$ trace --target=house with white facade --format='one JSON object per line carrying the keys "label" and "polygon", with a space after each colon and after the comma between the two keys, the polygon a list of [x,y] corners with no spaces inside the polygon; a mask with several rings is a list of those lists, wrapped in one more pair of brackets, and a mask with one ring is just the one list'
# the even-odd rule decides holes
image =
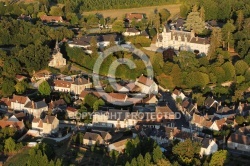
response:
{"label": "house with white facade", "polygon": [[64,92],[70,92],[71,88],[71,85],[72,81],[60,80],[54,80],[54,82],[53,89],[57,91]]}
{"label": "house with white facade", "polygon": [[59,121],[56,116],[54,116],[46,115],[44,119],[36,118],[33,119],[32,124],[32,129],[34,130],[38,130],[40,133],[49,134],[58,132],[59,128]]}
{"label": "house with white facade", "polygon": [[174,90],[171,96],[172,96],[172,98],[176,101],[177,98],[181,98],[179,99],[183,100],[187,97],[180,91],[181,90],[175,89]]}
{"label": "house with white facade", "polygon": [[108,146],[108,150],[109,152],[113,150],[118,151],[120,153],[121,153],[125,150],[126,144],[128,141],[128,139],[124,139],[110,144]]}
{"label": "house with white facade", "polygon": [[246,135],[242,134],[240,134],[232,133],[228,139],[227,144],[227,146],[229,149],[238,150],[245,152],[250,152],[250,137]]}
{"label": "house with white facade", "polygon": [[67,107],[66,111],[67,113],[68,118],[71,119],[75,119],[77,117],[78,111],[78,110],[72,107]]}
{"label": "house with white facade", "polygon": [[[70,47],[78,47],[83,48],[87,50],[89,50],[92,38],[93,40],[94,38],[97,42],[97,46],[101,48],[105,47],[109,45],[111,40],[114,40],[116,44],[120,44],[123,39],[122,35],[115,33],[109,33],[105,34],[95,34],[97,35],[92,34],[84,36],[78,38],[74,38],[73,41],[69,41],[68,43]],[[90,53],[92,53],[91,51]]]}
{"label": "house with white facade", "polygon": [[31,114],[29,115],[33,115],[33,116],[38,118],[39,116],[40,118],[41,113],[44,112],[48,111],[48,105],[44,102],[46,101],[41,100],[43,101],[33,102],[35,101],[30,101],[25,104],[24,109],[25,112]]}
{"label": "house with white facade", "polygon": [[196,34],[193,31],[189,32],[188,31],[178,30],[174,27],[170,28],[167,24],[167,26],[163,28],[163,32],[158,34],[157,36],[156,47],[160,47],[165,49],[169,48],[173,48],[176,50],[190,51],[194,52],[195,51],[199,51],[199,53],[203,53],[207,54],[208,50],[210,46],[210,41],[206,38],[202,38],[194,35]]}
{"label": "house with white facade", "polygon": [[158,94],[158,85],[150,78],[145,77],[143,74],[138,78],[136,79],[135,86],[136,84],[139,88],[140,86],[141,92],[141,93],[150,94]]}
{"label": "house with white facade", "polygon": [[83,144],[86,145],[90,145],[88,146],[94,145],[98,143],[100,145],[104,144],[104,141],[100,134],[91,132],[86,132],[83,137]]}
{"label": "house with white facade", "polygon": [[125,128],[130,127],[135,125],[139,119],[135,116],[133,117],[131,116],[129,111],[127,110],[109,109],[111,110],[104,112],[106,111],[97,111],[93,116],[92,124],[95,125],[108,127],[113,128]]}
{"label": "house with white facade", "polygon": [[142,33],[138,30],[134,28],[128,28],[124,31],[126,32],[121,33],[125,36],[136,36],[141,34]]}
{"label": "house with white facade", "polygon": [[14,110],[24,111],[22,110],[24,110],[24,106],[30,101],[29,97],[25,96],[19,96],[14,94],[12,99],[11,100],[11,104],[10,108]]}
{"label": "house with white facade", "polygon": [[81,92],[85,89],[93,88],[92,87],[92,81],[91,83],[89,77],[88,79],[82,78],[73,78],[73,82],[71,84],[70,91],[75,94],[79,94],[77,95],[81,94]]}
{"label": "house with white facade", "polygon": [[207,155],[210,155],[218,150],[218,146],[216,142],[213,140],[209,138],[203,138],[203,140],[201,142],[201,147],[200,154],[201,156],[205,155],[209,156]]}

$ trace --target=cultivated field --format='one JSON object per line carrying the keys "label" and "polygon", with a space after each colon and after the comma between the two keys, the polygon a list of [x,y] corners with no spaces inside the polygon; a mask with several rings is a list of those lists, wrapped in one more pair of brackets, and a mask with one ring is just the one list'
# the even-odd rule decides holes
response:
{"label": "cultivated field", "polygon": [[157,7],[158,10],[160,10],[164,8],[168,9],[170,12],[172,17],[179,13],[180,11],[180,4],[172,4],[170,5],[154,6],[146,7],[136,8],[122,9],[106,10],[98,11],[84,12],[83,14],[85,15],[99,13],[103,14],[104,17],[113,17],[111,18],[117,17],[118,19],[122,19],[125,15],[127,13],[145,13],[147,17],[151,17],[154,13],[154,11]]}

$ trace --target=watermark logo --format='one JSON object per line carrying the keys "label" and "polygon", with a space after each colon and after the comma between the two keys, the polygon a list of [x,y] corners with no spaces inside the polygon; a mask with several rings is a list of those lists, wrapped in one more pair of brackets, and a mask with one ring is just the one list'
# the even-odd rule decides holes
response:
{"label": "watermark logo", "polygon": [[78,118],[85,119],[85,118],[92,119],[93,119],[93,123],[95,121],[100,121],[100,119],[105,121],[110,120],[115,120],[113,121],[120,120],[130,119],[133,120],[148,120],[155,121],[153,120],[171,119],[169,120],[180,119],[181,117],[181,113],[179,112],[163,112],[165,113],[160,112],[156,113],[157,112],[126,112],[118,111],[116,112],[84,112],[80,114],[78,114]]}
{"label": "watermark logo", "polygon": [[[125,106],[127,105],[131,105],[131,103],[135,103],[139,102],[142,98],[146,96],[146,94],[141,94],[140,98],[136,97],[127,97],[123,100],[115,96],[110,96],[110,94],[103,91],[100,91],[101,86],[101,81],[99,80],[103,80],[102,76],[100,76],[100,72],[101,66],[106,64],[103,64],[105,59],[109,56],[113,56],[113,54],[121,52],[125,52],[130,53],[137,56],[137,57],[141,59],[144,64],[146,68],[146,74],[148,78],[153,78],[154,74],[152,65],[150,60],[146,54],[132,45],[128,45],[126,44],[127,47],[125,47],[118,45],[109,48],[104,51],[97,59],[94,65],[93,70],[93,84],[100,96],[105,96],[106,99],[113,99],[107,102],[109,102],[115,105]],[[131,69],[136,69],[136,64],[131,60],[127,58],[120,58],[115,61],[113,61],[109,67],[108,74],[106,78],[113,89],[116,89],[116,87],[121,87],[121,85],[114,81],[116,77],[116,69],[117,69],[119,65],[126,65]],[[151,79],[146,79],[146,85],[150,80]],[[130,87],[130,89],[134,88],[135,86],[134,87]],[[123,87],[127,89],[127,88],[123,86]]]}

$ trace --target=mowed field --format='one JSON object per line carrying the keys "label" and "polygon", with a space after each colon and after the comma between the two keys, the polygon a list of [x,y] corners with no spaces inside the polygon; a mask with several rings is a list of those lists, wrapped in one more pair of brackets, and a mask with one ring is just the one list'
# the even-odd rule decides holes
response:
{"label": "mowed field", "polygon": [[96,11],[84,12],[83,15],[85,15],[99,13],[103,14],[104,17],[113,17],[111,18],[117,17],[118,19],[122,19],[125,15],[127,13],[145,13],[148,18],[152,17],[154,13],[154,10],[157,8],[158,11],[165,8],[169,10],[171,14],[171,18],[180,12],[180,4],[172,4],[170,5],[153,6],[147,7],[136,8],[120,9],[108,10]]}

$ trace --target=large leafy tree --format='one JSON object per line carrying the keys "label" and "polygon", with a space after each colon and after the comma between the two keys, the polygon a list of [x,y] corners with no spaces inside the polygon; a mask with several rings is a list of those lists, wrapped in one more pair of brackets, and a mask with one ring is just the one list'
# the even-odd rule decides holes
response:
{"label": "large leafy tree", "polygon": [[221,29],[216,27],[214,27],[213,29],[212,27],[212,32],[210,45],[208,53],[208,59],[215,59],[216,57],[216,49],[220,47],[222,44],[222,36]]}
{"label": "large leafy tree", "polygon": [[48,65],[48,63],[50,56],[50,50],[47,46],[37,45],[30,44],[25,48],[19,52],[19,56],[18,57],[23,64],[25,65],[26,69],[29,73],[32,73],[33,71],[37,71],[44,68]]}
{"label": "large leafy tree", "polygon": [[14,140],[10,137],[11,138],[6,139],[5,142],[4,149],[6,153],[11,153],[15,151],[16,149],[16,145]]}
{"label": "large leafy tree", "polygon": [[226,150],[222,150],[218,151],[213,154],[209,164],[209,166],[215,166],[213,165],[221,166],[225,165],[229,163],[229,152]]}
{"label": "large leafy tree", "polygon": [[8,97],[6,96],[11,96],[15,91],[15,82],[11,79],[6,79],[6,77],[3,81],[2,85],[1,86],[1,92],[3,96]]}
{"label": "large leafy tree", "polygon": [[240,60],[236,62],[234,66],[235,66],[236,74],[239,75],[244,75],[246,71],[249,67],[249,66],[244,60]]}
{"label": "large leafy tree", "polygon": [[224,44],[224,47],[226,47],[226,44],[228,49],[233,46],[233,42],[234,42],[233,36],[232,34],[235,30],[236,29],[233,23],[231,22],[233,21],[227,21],[227,23],[223,26],[222,31],[222,36]]}
{"label": "large leafy tree", "polygon": [[50,95],[51,91],[51,88],[48,82],[46,81],[44,81],[39,85],[38,90],[42,96],[43,95],[46,96]]}
{"label": "large leafy tree", "polygon": [[200,150],[200,144],[197,142],[192,142],[192,140],[190,139],[188,139],[183,142],[178,143],[178,144],[173,147],[173,154],[175,154],[180,160],[183,164],[190,164],[193,160],[195,157],[195,155],[199,154]]}
{"label": "large leafy tree", "polygon": [[192,30],[196,33],[202,33],[202,32],[205,28],[205,23],[199,12],[197,10],[197,6],[195,5],[192,10],[193,11],[189,13],[187,17],[186,23],[184,25],[185,29],[190,31]]}

